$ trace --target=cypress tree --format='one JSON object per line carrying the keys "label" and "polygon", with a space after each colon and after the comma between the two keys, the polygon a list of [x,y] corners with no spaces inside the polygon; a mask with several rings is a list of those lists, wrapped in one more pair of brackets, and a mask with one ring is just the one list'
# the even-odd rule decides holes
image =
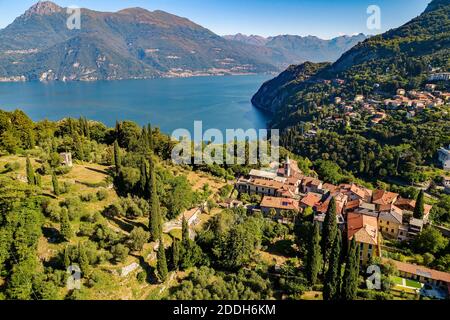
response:
{"label": "cypress tree", "polygon": [[52,174],[52,178],[53,190],[55,195],[58,196],[60,195],[59,183],[56,175],[54,171]]}
{"label": "cypress tree", "polygon": [[313,285],[316,283],[319,272],[321,267],[322,261],[321,249],[320,244],[320,231],[319,226],[317,222],[314,223],[313,231],[311,235],[309,248],[307,258],[307,262],[306,267],[307,277],[310,284]]}
{"label": "cypress tree", "polygon": [[148,145],[151,151],[155,151],[154,150],[153,133],[152,128],[150,123],[149,123],[147,128],[148,140]]}
{"label": "cypress tree", "polygon": [[150,184],[151,188],[150,203],[150,208],[149,227],[151,235],[151,239],[155,241],[161,237],[162,229],[162,219],[160,209],[160,205],[159,198],[157,192],[156,185],[156,181],[153,167],[151,164],[151,180]]}
{"label": "cypress tree", "polygon": [[424,199],[424,191],[422,190],[421,189],[417,197],[416,203],[413,214],[413,217],[417,219],[423,219],[424,213],[424,204],[425,206]]}
{"label": "cypress tree", "polygon": [[69,246],[66,246],[64,250],[64,265],[66,269],[71,265],[71,261],[69,251]]}
{"label": "cypress tree", "polygon": [[78,133],[75,133],[74,136],[74,140],[76,157],[80,160],[82,161],[85,160],[84,151],[82,141]]}
{"label": "cypress tree", "polygon": [[189,235],[190,235],[188,223],[184,215],[183,214],[182,223],[182,237],[183,247],[186,249],[188,247],[190,238]]}
{"label": "cypress tree", "polygon": [[335,239],[333,243],[333,248],[330,255],[330,259],[328,269],[325,276],[325,280],[323,292],[323,296],[324,300],[337,300],[339,295],[339,291],[341,271],[340,259],[341,249],[341,234],[339,229],[336,234]]}
{"label": "cypress tree", "polygon": [[356,296],[358,284],[359,270],[359,245],[356,243],[355,238],[353,238],[350,246],[346,261],[345,269],[343,279],[341,298],[344,300],[355,300]]}
{"label": "cypress tree", "polygon": [[147,183],[147,165],[146,160],[142,157],[141,161],[140,172],[140,182],[139,184],[141,193],[143,197],[146,197]]}
{"label": "cypress tree", "polygon": [[114,162],[116,170],[116,175],[118,175],[120,171],[121,167],[121,163],[120,150],[119,145],[117,140],[115,140],[114,145]]}
{"label": "cypress tree", "polygon": [[90,127],[89,122],[86,118],[86,117],[84,118],[85,124],[85,133],[88,140],[90,140]]}
{"label": "cypress tree", "polygon": [[36,183],[35,177],[34,170],[32,166],[31,162],[28,156],[27,155],[26,162],[26,170],[27,180],[29,185],[35,185]]}
{"label": "cypress tree", "polygon": [[336,212],[336,205],[334,197],[332,197],[329,204],[324,221],[323,225],[322,234],[322,248],[324,267],[324,272],[328,262],[331,250],[332,250],[333,242],[335,239],[338,228],[337,229]]}
{"label": "cypress tree", "polygon": [[143,126],[142,131],[141,129],[141,134],[139,138],[139,143],[138,147],[141,152],[145,154],[148,150],[149,146],[148,145],[148,135],[147,131],[146,126]]}
{"label": "cypress tree", "polygon": [[80,268],[83,273],[83,274],[87,274],[87,273],[89,269],[89,260],[86,251],[82,245],[80,244],[79,243],[78,250],[79,256],[78,258],[80,266]]}
{"label": "cypress tree", "polygon": [[173,263],[174,270],[178,270],[180,261],[180,250],[179,241],[175,238],[173,238],[172,247],[172,265]]}
{"label": "cypress tree", "polygon": [[73,236],[73,232],[71,226],[67,211],[68,210],[64,208],[61,210],[60,217],[60,233],[64,240],[69,241],[72,236]]}
{"label": "cypress tree", "polygon": [[39,187],[42,187],[42,178],[40,174],[36,172],[35,173],[35,185]]}
{"label": "cypress tree", "polygon": [[157,269],[160,280],[163,282],[167,279],[168,271],[164,246],[161,236],[159,239],[159,244],[157,256]]}
{"label": "cypress tree", "polygon": [[28,149],[30,149],[34,148],[35,144],[35,142],[34,133],[32,128],[29,128],[27,131],[27,136],[26,145]]}

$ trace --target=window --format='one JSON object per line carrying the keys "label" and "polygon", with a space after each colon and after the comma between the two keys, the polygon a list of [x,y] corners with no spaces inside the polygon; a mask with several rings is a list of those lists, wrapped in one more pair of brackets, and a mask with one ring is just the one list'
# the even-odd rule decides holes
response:
{"label": "window", "polygon": [[400,231],[400,235],[403,235],[403,233],[404,232]]}
{"label": "window", "polygon": [[390,229],[386,227],[386,231],[388,232],[389,230]]}
{"label": "window", "polygon": [[388,220],[386,224],[389,225],[389,221]]}
{"label": "window", "polygon": [[391,232],[394,233],[394,229],[391,229]]}
{"label": "window", "polygon": [[370,251],[372,249],[372,245],[370,243],[368,247],[369,249]]}

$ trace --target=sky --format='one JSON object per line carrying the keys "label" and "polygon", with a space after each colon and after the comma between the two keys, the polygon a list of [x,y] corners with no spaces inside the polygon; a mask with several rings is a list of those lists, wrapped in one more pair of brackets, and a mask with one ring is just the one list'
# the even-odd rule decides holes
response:
{"label": "sky", "polygon": [[[358,33],[377,34],[401,25],[423,12],[430,0],[55,0],[54,2],[63,7],[74,5],[100,11],[117,11],[124,8],[135,7],[140,7],[152,10],[163,10],[187,18],[220,35],[241,33],[249,35],[273,36],[282,34],[313,35],[326,39],[345,34],[349,35]],[[4,28],[36,2],[36,0],[0,0],[0,28]],[[368,29],[367,22],[369,15],[366,10],[371,5],[377,5],[380,10],[380,29]]]}

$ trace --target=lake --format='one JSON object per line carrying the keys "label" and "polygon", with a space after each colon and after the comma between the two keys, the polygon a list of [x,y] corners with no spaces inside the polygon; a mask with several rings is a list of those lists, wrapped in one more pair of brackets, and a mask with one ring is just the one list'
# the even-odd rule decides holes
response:
{"label": "lake", "polygon": [[247,76],[199,77],[187,78],[168,78],[144,80],[107,81],[91,82],[56,82],[0,83],[0,109],[9,110],[22,109],[34,120],[58,120],[68,116],[77,118],[81,116],[100,121],[114,127],[116,120],[131,120],[143,125],[150,122],[154,126],[159,126],[162,131],[170,134],[174,129],[185,128],[192,132],[194,120],[203,120],[203,129],[216,128],[225,133],[225,128],[234,129],[265,128],[270,116],[252,106],[250,100],[252,96],[264,82],[269,79],[270,75],[249,75]]}

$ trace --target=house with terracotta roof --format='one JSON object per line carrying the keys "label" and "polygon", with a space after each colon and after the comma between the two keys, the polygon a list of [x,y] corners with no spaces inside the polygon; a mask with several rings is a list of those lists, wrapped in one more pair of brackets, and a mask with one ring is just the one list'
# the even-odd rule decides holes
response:
{"label": "house with terracotta roof", "polygon": [[322,189],[324,192],[325,193],[334,193],[338,191],[339,191],[339,187],[329,183],[323,183],[322,188]]}
{"label": "house with terracotta roof", "polygon": [[278,197],[264,196],[260,204],[261,210],[265,215],[269,215],[271,209],[274,209],[276,211],[277,215],[280,215],[282,211],[286,211],[299,212],[299,204],[298,200]]}
{"label": "house with terracotta roof", "polygon": [[347,216],[347,237],[350,242],[354,237],[356,242],[360,248],[360,261],[362,265],[365,265],[371,261],[372,257],[380,256],[379,240],[378,225],[377,218],[375,217],[354,213],[349,213]]}
{"label": "house with terracotta roof", "polygon": [[300,208],[304,209],[303,210],[308,207],[314,208],[319,205],[320,205],[322,197],[322,195],[315,193],[309,192],[311,193],[307,193],[300,201]]}
{"label": "house with terracotta roof", "polygon": [[302,180],[301,184],[301,188],[303,193],[310,193],[308,192],[320,193],[322,189],[323,184],[322,181],[316,178],[312,177],[304,177]]}
{"label": "house with terracotta roof", "polygon": [[[394,202],[395,206],[403,210],[413,212],[415,208],[416,204],[416,201],[412,199],[408,199],[400,197],[398,197],[398,199]],[[430,212],[431,212],[432,206],[433,205],[424,204],[424,215],[423,219],[425,223],[428,221]]]}
{"label": "house with terracotta roof", "polygon": [[237,181],[236,185],[238,192],[244,192],[250,194],[256,194],[263,195],[276,196],[279,194],[279,190],[283,187],[283,183],[278,181],[255,178],[245,179],[242,178]]}
{"label": "house with terracotta roof", "polygon": [[397,193],[390,192],[385,190],[375,190],[372,195],[372,203],[379,205],[384,205],[391,204],[395,203],[399,196]]}
{"label": "house with terracotta roof", "polygon": [[428,268],[427,267],[394,260],[384,259],[383,258],[383,262],[392,261],[397,269],[401,277],[417,281],[424,284],[428,284],[439,287],[446,292],[449,297],[450,295],[450,273],[440,271]]}
{"label": "house with terracotta roof", "polygon": [[366,202],[370,202],[372,197],[372,190],[357,185],[353,183],[351,184],[341,184],[339,187],[341,188],[342,192],[346,192],[348,194],[349,200],[349,201],[358,200],[362,200]]}

